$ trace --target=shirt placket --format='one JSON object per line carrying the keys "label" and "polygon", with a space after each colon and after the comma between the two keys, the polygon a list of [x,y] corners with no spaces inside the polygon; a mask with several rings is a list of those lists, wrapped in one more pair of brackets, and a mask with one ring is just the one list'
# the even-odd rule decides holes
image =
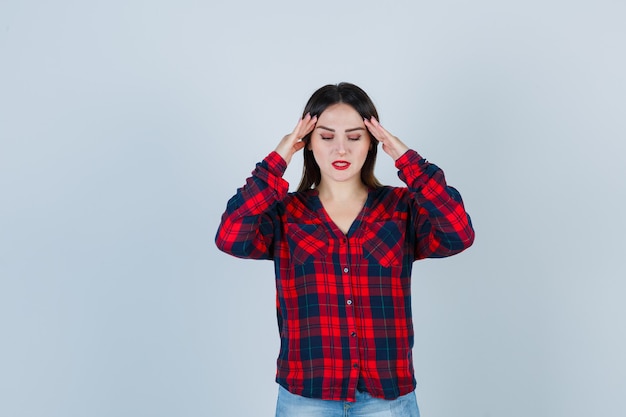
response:
{"label": "shirt placket", "polygon": [[352,252],[352,248],[356,247],[354,240],[342,235],[340,239],[340,262],[342,277],[342,292],[344,296],[346,316],[346,327],[350,360],[350,387],[356,388],[360,371],[359,357],[358,336],[355,314],[355,307],[355,298],[352,289],[353,275],[356,271],[351,262],[356,258]]}

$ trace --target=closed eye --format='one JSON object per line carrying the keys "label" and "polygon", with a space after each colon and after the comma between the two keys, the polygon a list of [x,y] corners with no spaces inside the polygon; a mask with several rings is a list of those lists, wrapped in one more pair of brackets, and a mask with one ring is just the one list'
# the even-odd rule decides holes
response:
{"label": "closed eye", "polygon": [[357,141],[361,139],[361,136],[359,135],[360,136],[348,137],[349,140],[353,141]]}
{"label": "closed eye", "polygon": [[324,136],[322,135],[320,136],[322,140],[329,140],[333,139],[333,136]]}

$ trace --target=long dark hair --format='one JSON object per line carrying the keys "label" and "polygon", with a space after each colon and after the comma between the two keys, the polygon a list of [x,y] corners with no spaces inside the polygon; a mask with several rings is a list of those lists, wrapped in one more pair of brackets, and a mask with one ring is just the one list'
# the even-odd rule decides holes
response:
{"label": "long dark hair", "polygon": [[[309,113],[313,116],[319,117],[324,110],[337,103],[345,103],[354,108],[362,118],[370,119],[373,115],[378,120],[378,113],[372,101],[365,91],[351,83],[343,82],[335,85],[331,84],[322,87],[315,91],[304,108],[303,116]],[[298,192],[302,192],[318,186],[321,181],[321,174],[320,169],[314,158],[312,151],[305,146],[303,150],[304,162],[301,181],[298,187]],[[371,143],[367,156],[361,171],[361,181],[370,188],[377,188],[383,186],[374,175],[378,141],[368,132]],[[311,132],[302,139],[306,145],[310,144]]]}

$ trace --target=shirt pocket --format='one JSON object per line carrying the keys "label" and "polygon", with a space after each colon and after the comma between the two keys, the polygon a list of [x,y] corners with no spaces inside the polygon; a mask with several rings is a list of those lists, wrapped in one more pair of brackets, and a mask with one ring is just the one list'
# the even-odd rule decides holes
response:
{"label": "shirt pocket", "polygon": [[328,256],[328,239],[323,229],[322,225],[317,224],[295,223],[287,223],[287,239],[292,260],[294,264],[305,264]]}
{"label": "shirt pocket", "polygon": [[369,223],[366,231],[363,237],[363,256],[370,263],[379,264],[383,267],[387,268],[402,265],[403,255],[403,234],[397,221],[390,220],[388,221],[381,221]]}

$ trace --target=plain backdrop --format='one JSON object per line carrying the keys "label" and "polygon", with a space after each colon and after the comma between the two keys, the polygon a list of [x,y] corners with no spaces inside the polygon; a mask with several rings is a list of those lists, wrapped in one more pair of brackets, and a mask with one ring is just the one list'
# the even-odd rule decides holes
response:
{"label": "plain backdrop", "polygon": [[[457,257],[417,262],[413,276],[417,394],[423,417],[623,416],[626,387],[625,281],[626,125],[626,3],[617,0],[327,1],[318,2],[161,0],[56,1],[2,0],[0,4],[0,415],[8,417],[273,416],[276,398],[275,361],[278,351],[273,270],[270,261],[239,260],[217,251],[213,239],[226,202],[265,155],[293,128],[310,94],[324,84],[350,81],[364,87],[377,105],[384,127],[445,170],[448,182],[460,190],[477,232],[475,246]],[[379,154],[377,177],[387,184],[401,185],[390,157]],[[285,175],[293,190],[300,176],[301,158],[298,154]]]}

